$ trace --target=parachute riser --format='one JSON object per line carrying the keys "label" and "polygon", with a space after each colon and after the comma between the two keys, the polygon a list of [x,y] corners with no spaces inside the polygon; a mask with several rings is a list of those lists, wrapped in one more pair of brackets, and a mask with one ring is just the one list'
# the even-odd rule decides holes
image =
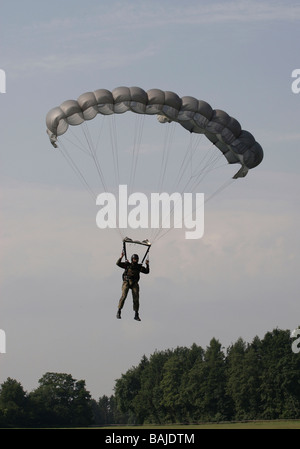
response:
{"label": "parachute riser", "polygon": [[146,257],[148,254],[151,246],[148,246],[147,250],[143,258],[141,263],[143,264],[145,259],[146,259]]}
{"label": "parachute riser", "polygon": [[128,261],[126,249],[126,243],[127,242],[123,241],[123,251],[125,258],[126,261]]}
{"label": "parachute riser", "polygon": [[141,264],[143,264],[150,250],[151,246],[150,242],[147,240],[146,240],[142,242],[135,240],[130,239],[126,237],[126,238],[123,239],[123,251],[125,258],[126,261],[128,261],[127,255],[126,244],[127,243],[131,243],[140,245],[147,246],[147,249],[143,258],[141,262]]}

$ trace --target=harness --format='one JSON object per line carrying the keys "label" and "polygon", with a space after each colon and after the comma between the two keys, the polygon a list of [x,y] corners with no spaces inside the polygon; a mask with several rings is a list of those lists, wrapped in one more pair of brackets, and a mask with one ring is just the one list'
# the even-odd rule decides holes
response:
{"label": "harness", "polygon": [[127,267],[126,267],[122,277],[123,279],[123,281],[128,281],[131,285],[138,282],[140,278],[140,269],[141,265],[140,264],[136,264],[137,266],[135,270],[132,263],[128,263]]}
{"label": "harness", "polygon": [[[131,289],[134,284],[139,282],[140,278],[140,271],[141,273],[143,263],[150,250],[151,244],[148,240],[139,241],[131,239],[127,237],[123,239],[123,251],[125,256],[126,266],[125,270],[122,275],[123,281],[127,281]],[[139,264],[133,264],[128,261],[127,257],[126,244],[135,244],[144,246],[147,248],[141,263]]]}

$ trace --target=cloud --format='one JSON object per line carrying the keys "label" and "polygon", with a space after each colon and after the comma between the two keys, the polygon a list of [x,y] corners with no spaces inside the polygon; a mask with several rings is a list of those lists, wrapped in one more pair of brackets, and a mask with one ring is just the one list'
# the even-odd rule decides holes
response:
{"label": "cloud", "polygon": [[124,67],[134,64],[151,57],[155,55],[158,50],[158,46],[150,44],[140,50],[127,49],[123,50],[119,48],[114,49],[101,47],[96,51],[93,49],[86,51],[81,50],[77,51],[61,51],[54,53],[50,53],[45,56],[36,57],[28,57],[25,59],[20,59],[16,62],[10,62],[6,63],[12,77],[25,76],[30,76],[34,73],[39,72],[50,74],[61,73],[68,71],[75,70],[85,73],[95,69],[103,71]]}
{"label": "cloud", "polygon": [[93,20],[89,17],[91,23],[103,25],[105,30],[109,28],[115,32],[126,29],[131,31],[135,30],[155,27],[159,28],[172,25],[192,25],[216,23],[244,22],[267,21],[267,22],[276,20],[285,21],[295,21],[300,19],[300,6],[296,4],[286,4],[289,2],[279,1],[266,1],[235,0],[231,1],[209,3],[201,1],[193,1],[183,5],[182,2],[151,2],[156,7],[149,7],[149,1],[138,2],[138,8],[136,2],[111,2],[109,7],[105,12],[101,6],[98,15],[96,9]]}
{"label": "cloud", "polygon": [[[210,4],[200,2],[192,2],[187,5],[176,2],[171,5],[167,3],[156,3],[154,7],[149,8],[149,2],[139,2],[138,6],[132,2],[110,2],[109,6],[103,7],[94,6],[82,17],[66,16],[66,11],[62,11],[62,16],[46,21],[36,22],[17,29],[13,26],[5,35],[11,34],[13,42],[18,40],[19,55],[13,55],[13,51],[4,58],[5,66],[15,74],[29,74],[35,71],[60,72],[73,69],[91,70],[97,66],[103,69],[108,69],[124,67],[132,63],[136,63],[159,54],[169,42],[163,28],[170,30],[172,26],[177,27],[205,25],[217,25],[233,23],[242,23],[284,21],[298,21],[300,17],[300,5],[287,5],[286,2],[229,1]],[[147,30],[151,30],[151,35],[147,37]],[[26,52],[22,52],[22,46],[26,47]],[[49,42],[45,45],[41,46],[41,42]],[[56,39],[50,38],[52,34]]]}

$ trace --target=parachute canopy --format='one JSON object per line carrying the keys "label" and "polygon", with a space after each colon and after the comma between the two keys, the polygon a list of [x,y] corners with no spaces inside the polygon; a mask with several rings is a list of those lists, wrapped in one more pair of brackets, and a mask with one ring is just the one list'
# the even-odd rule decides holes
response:
{"label": "parachute canopy", "polygon": [[70,125],[79,125],[85,121],[93,119],[99,114],[107,115],[124,113],[130,111],[140,114],[156,115],[160,123],[177,122],[189,132],[203,134],[222,152],[229,164],[239,163],[242,167],[233,178],[244,177],[249,170],[259,165],[263,158],[263,149],[251,133],[242,129],[238,121],[222,110],[214,109],[206,102],[190,96],[179,97],[176,93],[157,89],[153,89],[146,91],[138,87],[118,87],[112,91],[101,89],[83,94],[76,100],[68,100],[48,112],[46,119],[47,131],[52,145],[56,147],[57,137],[64,134]]}

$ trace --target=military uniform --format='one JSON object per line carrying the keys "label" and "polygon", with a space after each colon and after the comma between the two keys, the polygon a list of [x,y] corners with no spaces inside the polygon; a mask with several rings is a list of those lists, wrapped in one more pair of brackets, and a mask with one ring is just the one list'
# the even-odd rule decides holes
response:
{"label": "military uniform", "polygon": [[123,281],[122,288],[122,293],[121,297],[119,301],[117,318],[121,318],[120,312],[123,307],[130,288],[132,291],[133,305],[133,309],[136,314],[135,319],[139,319],[138,315],[139,307],[139,285],[140,273],[148,274],[150,272],[149,265],[143,268],[142,264],[129,262],[129,261],[122,262],[122,257],[120,257],[116,264],[125,270],[122,276]]}

